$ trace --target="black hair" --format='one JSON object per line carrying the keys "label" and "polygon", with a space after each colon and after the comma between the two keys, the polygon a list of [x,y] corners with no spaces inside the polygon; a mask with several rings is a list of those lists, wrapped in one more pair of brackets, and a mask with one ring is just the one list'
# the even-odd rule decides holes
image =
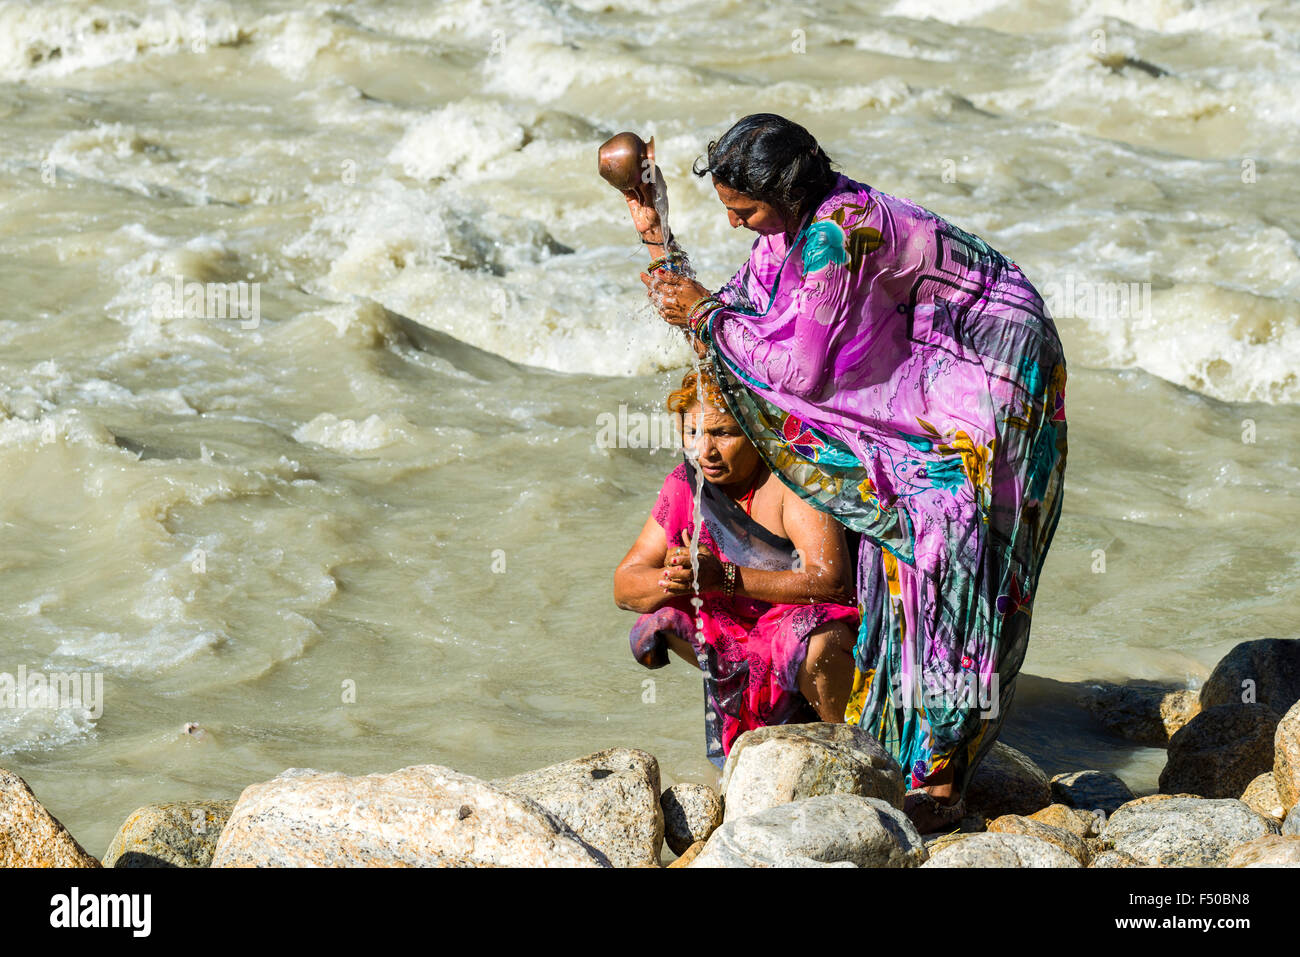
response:
{"label": "black hair", "polygon": [[819,204],[834,187],[837,175],[832,169],[832,162],[813,136],[802,126],[775,113],[751,114],[739,120],[718,139],[709,143],[706,156],[697,159],[691,170],[699,177],[708,173],[733,190],[769,204],[781,212],[789,230],[797,229],[804,215]]}

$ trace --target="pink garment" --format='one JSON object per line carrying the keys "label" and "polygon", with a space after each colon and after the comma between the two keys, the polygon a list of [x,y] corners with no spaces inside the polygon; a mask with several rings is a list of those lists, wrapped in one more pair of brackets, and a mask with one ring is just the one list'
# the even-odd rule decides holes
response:
{"label": "pink garment", "polygon": [[[629,636],[635,653],[654,639],[656,631],[670,630],[691,644],[699,659],[705,680],[707,753],[717,764],[729,752],[736,737],[750,729],[800,720],[819,720],[798,689],[798,674],[806,656],[809,634],[831,620],[846,620],[857,630],[859,612],[853,604],[774,604],[741,596],[728,600],[720,593],[704,593],[698,615],[692,619],[691,595],[674,598],[655,612],[641,615]],[[700,542],[721,559],[745,568],[788,569],[795,567],[794,543],[756,524],[738,504],[707,483]],[[695,472],[683,461],[666,477],[652,512],[672,546],[681,542],[683,529],[689,536],[693,529]]]}

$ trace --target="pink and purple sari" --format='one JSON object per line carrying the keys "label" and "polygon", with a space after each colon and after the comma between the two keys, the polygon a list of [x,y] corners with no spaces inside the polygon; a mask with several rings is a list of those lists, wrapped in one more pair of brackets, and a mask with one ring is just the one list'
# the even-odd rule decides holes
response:
{"label": "pink and purple sari", "polygon": [[1017,266],[984,242],[918,205],[842,176],[791,243],[780,235],[759,237],[748,261],[718,295],[728,306],[713,313],[707,331],[710,364],[733,414],[774,472],[807,501],[862,533],[857,578],[861,623],[856,650],[856,676],[846,719],[871,731],[896,758],[916,788],[950,765],[962,794],[1002,726],[1024,657],[1039,575],[1060,516],[1066,455],[1065,362],[1059,336],[1039,294]]}
{"label": "pink and purple sari", "polygon": [[[704,678],[706,755],[720,767],[736,738],[745,731],[764,726],[820,719],[798,689],[797,678],[806,657],[809,634],[831,620],[844,619],[857,626],[859,613],[855,606],[834,604],[774,604],[738,595],[730,600],[720,593],[704,593],[698,615],[692,616],[691,595],[674,598],[654,612],[641,615],[628,635],[634,655],[644,662],[660,631],[674,632],[693,647]],[[703,519],[699,541],[721,559],[747,569],[792,570],[797,559],[793,543],[758,524],[734,501],[705,480],[701,508]],[[681,532],[693,533],[696,472],[685,460],[666,477],[652,513],[671,543],[681,542]]]}

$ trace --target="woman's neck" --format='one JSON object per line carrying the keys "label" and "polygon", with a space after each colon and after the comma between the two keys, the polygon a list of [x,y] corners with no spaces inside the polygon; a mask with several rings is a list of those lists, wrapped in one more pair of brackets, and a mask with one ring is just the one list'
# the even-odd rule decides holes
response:
{"label": "woman's neck", "polygon": [[769,472],[765,464],[760,461],[749,477],[744,480],[721,486],[724,492],[733,500],[740,501],[748,494],[762,484]]}

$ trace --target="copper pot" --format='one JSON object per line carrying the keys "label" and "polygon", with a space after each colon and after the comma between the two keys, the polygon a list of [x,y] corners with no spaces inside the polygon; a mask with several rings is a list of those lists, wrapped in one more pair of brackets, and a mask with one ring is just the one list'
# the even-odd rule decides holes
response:
{"label": "copper pot", "polygon": [[645,200],[644,188],[651,185],[646,176],[646,171],[655,169],[654,138],[650,139],[648,143],[632,132],[621,132],[607,140],[598,150],[598,169],[600,176],[621,192],[635,191]]}

